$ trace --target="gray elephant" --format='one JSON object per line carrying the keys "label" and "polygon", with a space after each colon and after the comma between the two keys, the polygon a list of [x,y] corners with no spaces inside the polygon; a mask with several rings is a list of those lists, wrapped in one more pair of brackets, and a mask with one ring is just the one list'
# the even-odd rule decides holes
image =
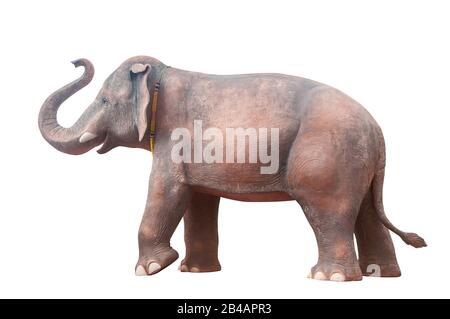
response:
{"label": "gray elephant", "polygon": [[[65,100],[88,84],[94,75],[94,68],[88,60],[82,59],[72,62],[76,65],[86,68],[82,77],[51,94],[44,103],[39,114],[39,128],[44,138],[58,150],[71,154],[82,154],[99,145],[98,153],[102,154],[118,146],[153,150],[153,165],[150,177],[147,202],[139,233],[139,257],[135,270],[137,275],[152,275],[165,268],[178,258],[178,254],[170,245],[171,236],[183,217],[185,222],[186,255],[179,268],[183,271],[198,272],[217,271],[221,268],[217,255],[218,244],[217,217],[220,197],[244,201],[275,201],[296,200],[301,206],[316,236],[319,252],[318,263],[311,269],[311,277],[315,279],[341,281],[361,280],[363,275],[369,275],[368,265],[378,265],[381,277],[399,276],[400,272],[389,230],[399,235],[406,243],[415,247],[426,246],[425,241],[416,234],[402,232],[390,223],[384,213],[382,196],[385,162],[385,148],[381,129],[365,109],[345,94],[326,85],[303,78],[279,74],[211,75],[171,68],[156,59],[145,56],[138,56],[127,60],[107,78],[97,97],[71,128],[62,128],[56,120],[57,109]],[[260,132],[273,127],[270,140],[258,134],[256,141],[259,150],[264,148],[265,141],[273,156],[276,152],[277,165],[267,169],[267,162],[257,157],[246,162],[246,153],[231,154],[225,161],[225,144],[209,153],[214,160],[208,160],[183,146],[199,143],[194,139],[198,120],[204,128],[214,128],[216,135],[226,136],[229,128],[254,128]],[[191,133],[180,147],[180,139],[174,139],[174,132],[181,128],[180,134]],[[245,130],[242,144],[252,150],[249,131]],[[353,239],[355,233],[358,244],[359,260],[356,254]],[[200,142],[200,149],[206,152],[208,139]]]}

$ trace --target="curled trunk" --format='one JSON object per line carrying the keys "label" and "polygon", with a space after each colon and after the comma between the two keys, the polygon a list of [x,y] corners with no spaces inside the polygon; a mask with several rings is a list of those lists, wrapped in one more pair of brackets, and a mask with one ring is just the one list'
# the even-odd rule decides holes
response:
{"label": "curled trunk", "polygon": [[75,155],[83,153],[94,147],[96,141],[92,141],[87,143],[80,143],[79,139],[86,124],[87,119],[83,116],[70,128],[61,127],[57,120],[57,112],[60,106],[64,101],[90,83],[94,74],[94,68],[91,62],[86,59],[80,59],[72,62],[76,67],[83,66],[85,71],[80,78],[68,84],[55,92],[48,97],[43,104],[40,110],[38,123],[42,136],[55,148],[62,152]]}

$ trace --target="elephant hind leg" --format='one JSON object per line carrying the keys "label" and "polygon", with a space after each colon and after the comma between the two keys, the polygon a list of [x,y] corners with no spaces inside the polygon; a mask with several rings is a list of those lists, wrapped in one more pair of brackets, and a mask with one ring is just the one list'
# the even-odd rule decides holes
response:
{"label": "elephant hind leg", "polygon": [[[353,234],[354,230],[354,219],[357,213],[350,203],[340,197],[339,201],[340,207],[338,208],[338,203],[331,198],[321,199],[321,203],[303,199],[301,205],[306,217],[314,231],[318,246],[319,257],[316,265],[311,269],[310,278],[322,280],[343,281],[356,281],[362,279],[362,274],[358,262],[355,250]],[[324,205],[323,201],[330,202]]]}
{"label": "elephant hind leg", "polygon": [[373,201],[372,192],[370,189],[361,205],[355,227],[355,233],[357,242],[360,267],[364,276],[399,277],[401,274],[397,261],[394,247],[389,230],[382,224],[377,216]]}
{"label": "elephant hind leg", "polygon": [[336,137],[328,135],[328,133],[316,133],[300,135],[292,146],[287,167],[286,177],[288,193],[299,202],[307,219],[315,234],[318,247],[318,261],[312,269],[310,275],[312,279],[339,281],[355,281],[363,279],[358,261],[354,243],[354,229],[361,202],[368,188],[366,169],[360,165],[357,158],[353,159],[349,157],[353,152],[343,138],[339,145],[342,150],[349,150],[336,152]]}
{"label": "elephant hind leg", "polygon": [[362,279],[362,274],[359,266],[354,244],[354,227],[363,195],[356,190],[363,188],[363,175],[356,171],[339,170],[339,165],[335,165],[333,156],[331,152],[321,152],[321,157],[316,160],[307,162],[303,165],[290,165],[288,180],[290,189],[289,194],[298,201],[315,234],[318,247],[318,261],[311,271],[310,277],[314,279],[338,281],[356,281]]}
{"label": "elephant hind leg", "polygon": [[191,201],[184,215],[186,255],[179,268],[183,272],[211,272],[221,270],[221,266],[218,259],[218,210],[220,198],[216,196],[195,192],[192,197]]}

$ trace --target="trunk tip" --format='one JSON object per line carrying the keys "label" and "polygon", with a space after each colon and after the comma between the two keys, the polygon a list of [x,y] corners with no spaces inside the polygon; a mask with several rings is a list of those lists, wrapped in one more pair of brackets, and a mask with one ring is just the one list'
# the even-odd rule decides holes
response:
{"label": "trunk tip", "polygon": [[80,58],[81,59],[77,59],[70,62],[76,67],[82,66],[86,66],[87,62],[86,59]]}

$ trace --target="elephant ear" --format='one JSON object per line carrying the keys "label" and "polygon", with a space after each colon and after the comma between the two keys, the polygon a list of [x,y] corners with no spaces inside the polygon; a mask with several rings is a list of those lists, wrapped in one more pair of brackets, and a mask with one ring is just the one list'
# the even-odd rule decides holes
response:
{"label": "elephant ear", "polygon": [[151,71],[151,65],[147,64],[135,63],[130,68],[131,77],[133,84],[134,106],[134,118],[135,124],[138,130],[139,137],[139,141],[143,141],[142,140],[148,127],[148,113],[150,101],[150,93],[149,88],[147,83],[149,75]]}

